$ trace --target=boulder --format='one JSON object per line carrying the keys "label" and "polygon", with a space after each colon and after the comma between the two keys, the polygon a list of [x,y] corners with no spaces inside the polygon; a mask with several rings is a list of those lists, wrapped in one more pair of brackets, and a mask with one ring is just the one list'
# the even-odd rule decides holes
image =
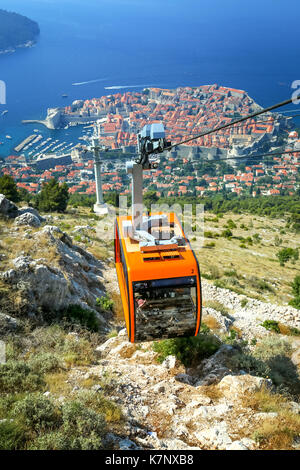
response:
{"label": "boulder", "polygon": [[175,439],[169,438],[168,439],[164,439],[160,441],[160,448],[163,450],[201,450],[197,447],[194,447],[190,446],[183,441],[179,439]]}
{"label": "boulder", "polygon": [[218,385],[218,387],[223,393],[226,398],[243,397],[245,393],[253,393],[260,390],[265,387],[269,389],[272,387],[272,381],[264,378],[252,376],[248,374],[236,376],[228,375],[223,378]]}
{"label": "boulder", "polygon": [[113,337],[109,339],[104,343],[97,347],[96,346],[95,353],[98,358],[103,358],[107,356],[113,348],[120,344],[120,338],[118,337]]}
{"label": "boulder", "polygon": [[227,424],[223,421],[216,426],[211,427],[195,433],[194,435],[201,445],[204,445],[208,447],[214,446],[220,450],[224,450],[233,443],[228,434],[227,429]]}
{"label": "boulder", "polygon": [[37,228],[40,227],[41,223],[40,219],[35,215],[29,212],[27,212],[23,214],[16,217],[14,222],[17,226],[21,226],[24,225],[33,227]]}
{"label": "boulder", "polygon": [[226,450],[249,450],[249,448],[244,445],[242,441],[235,440],[237,441],[234,441],[230,444],[227,447],[226,445]]}
{"label": "boulder", "polygon": [[110,355],[113,356],[118,356],[122,358],[130,358],[134,353],[136,349],[136,346],[133,344],[129,342],[123,342],[110,351]]}
{"label": "boulder", "polygon": [[46,220],[41,216],[40,216],[39,212],[35,209],[31,207],[22,207],[22,208],[18,210],[18,216],[22,215],[26,213],[29,213],[37,217],[40,221],[40,222],[44,222]]}
{"label": "boulder", "polygon": [[169,370],[174,369],[176,366],[177,360],[175,356],[170,355],[165,358],[166,359],[162,362],[162,366]]}
{"label": "boulder", "polygon": [[5,333],[11,332],[16,330],[18,326],[18,320],[10,316],[0,312],[0,335],[7,334]]}
{"label": "boulder", "polygon": [[0,194],[0,215],[6,216],[11,218],[15,218],[18,214],[18,207],[8,199],[2,194]]}
{"label": "boulder", "polygon": [[218,382],[225,376],[231,373],[229,368],[226,367],[226,360],[231,356],[233,351],[233,347],[229,345],[223,344],[216,353],[209,358],[204,360],[200,364],[197,369],[197,373],[200,377],[195,384],[196,387],[210,385]]}

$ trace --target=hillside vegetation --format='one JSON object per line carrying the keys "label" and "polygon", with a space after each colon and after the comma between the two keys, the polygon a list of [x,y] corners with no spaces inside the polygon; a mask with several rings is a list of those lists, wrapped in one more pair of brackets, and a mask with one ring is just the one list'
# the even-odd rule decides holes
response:
{"label": "hillside vegetation", "polygon": [[[283,217],[275,220],[268,217],[229,213],[217,217],[212,213],[205,213],[204,247],[196,235],[191,241],[196,252],[202,273],[203,314],[201,331],[198,337],[132,344],[127,339],[113,259],[112,216],[101,218],[92,213],[90,208],[68,206],[65,212],[40,213],[18,201],[18,207],[0,197],[0,324],[0,339],[6,344],[6,362],[0,365],[0,449],[83,450],[114,449],[155,449],[178,450],[205,449],[299,449],[300,423],[300,376],[300,328],[299,311],[287,304],[299,290],[299,261],[296,254],[300,244],[299,236]],[[277,253],[285,247],[290,247],[295,255],[281,263]]]}
{"label": "hillside vegetation", "polygon": [[30,19],[22,15],[12,12],[10,12],[0,9],[0,51],[5,50],[19,46],[24,44],[30,41],[34,41],[39,33],[40,32],[38,24]]}

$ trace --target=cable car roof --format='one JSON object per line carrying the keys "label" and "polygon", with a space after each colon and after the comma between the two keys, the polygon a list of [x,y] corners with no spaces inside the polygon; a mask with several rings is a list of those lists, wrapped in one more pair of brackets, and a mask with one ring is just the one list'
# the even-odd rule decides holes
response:
{"label": "cable car roof", "polygon": [[[131,216],[120,216],[118,220],[119,231],[126,260],[127,270],[130,271],[132,281],[181,277],[184,276],[195,276],[198,272],[197,262],[188,240],[185,246],[159,245],[151,248],[151,251],[142,251],[138,242],[128,237],[124,237],[122,222],[126,220],[131,220]],[[175,233],[186,239],[176,214],[174,214],[174,229]]]}

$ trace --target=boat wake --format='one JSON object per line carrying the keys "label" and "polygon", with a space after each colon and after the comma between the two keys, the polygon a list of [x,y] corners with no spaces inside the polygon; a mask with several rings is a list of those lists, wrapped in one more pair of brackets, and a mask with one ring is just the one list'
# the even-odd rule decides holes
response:
{"label": "boat wake", "polygon": [[108,80],[108,78],[102,78],[98,79],[92,80],[81,82],[72,83],[72,86],[79,86],[88,84],[95,83]]}

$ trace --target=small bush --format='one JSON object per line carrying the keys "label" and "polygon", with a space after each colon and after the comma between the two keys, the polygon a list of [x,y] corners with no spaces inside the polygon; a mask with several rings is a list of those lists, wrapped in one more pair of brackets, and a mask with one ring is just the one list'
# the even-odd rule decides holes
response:
{"label": "small bush", "polygon": [[276,255],[279,260],[281,266],[284,266],[291,258],[294,262],[297,261],[299,258],[299,253],[298,249],[288,248],[283,248],[277,253],[276,254]]}
{"label": "small bush", "polygon": [[78,397],[83,404],[87,407],[91,409],[104,417],[106,422],[119,422],[122,418],[122,412],[120,407],[116,405],[113,401],[105,398],[101,393],[89,390],[81,391],[78,395]]}
{"label": "small bush", "polygon": [[42,395],[38,394],[39,395],[30,395],[15,404],[12,411],[12,416],[20,421],[31,431],[37,432],[39,433],[57,426],[61,421],[61,417],[59,412],[52,401]]}
{"label": "small bush", "polygon": [[216,246],[215,242],[208,242],[210,243],[206,243],[204,246],[204,248],[214,248]]}
{"label": "small bush", "polygon": [[266,329],[270,331],[273,331],[277,333],[280,333],[279,323],[277,321],[271,320],[266,320],[260,325],[262,326]]}
{"label": "small bush", "polygon": [[64,368],[64,365],[61,359],[58,355],[51,353],[41,353],[32,357],[28,362],[28,364],[34,372],[38,372],[39,373],[44,374],[57,371]]}
{"label": "small bush", "polygon": [[182,338],[168,339],[153,343],[153,350],[159,353],[158,358],[158,362],[162,363],[168,355],[173,355],[187,367],[212,355],[217,351],[220,345],[220,341],[213,335],[200,333],[197,337]]}
{"label": "small bush", "polygon": [[228,228],[228,229],[222,231],[221,236],[226,238],[230,239],[233,235],[232,231]]}
{"label": "small bush", "polygon": [[295,277],[293,282],[292,285],[292,290],[294,297],[294,299],[289,302],[290,305],[297,309],[300,309],[300,277],[299,275]]}
{"label": "small bush", "polygon": [[204,231],[204,237],[207,238],[215,238],[216,234],[210,231]]}
{"label": "small bush", "polygon": [[106,424],[103,416],[88,408],[83,403],[75,400],[63,405],[62,410],[63,424],[62,428],[65,435],[68,436],[70,443],[69,449],[90,450],[96,450],[102,447],[102,438],[106,430]]}
{"label": "small bush", "polygon": [[23,424],[6,419],[0,422],[0,450],[22,450],[26,442],[26,429]]}
{"label": "small bush", "polygon": [[68,335],[64,344],[62,352],[64,360],[67,366],[70,367],[74,365],[88,365],[92,363],[94,359],[94,353],[92,345],[88,340],[84,338],[80,338],[75,335]]}
{"label": "small bush", "polygon": [[79,305],[70,305],[62,314],[63,318],[70,322],[79,324],[84,327],[90,330],[95,332],[99,330],[99,323],[96,315],[93,311],[83,308]]}
{"label": "small bush", "polygon": [[226,224],[229,229],[237,228],[236,224],[234,223],[232,219],[230,219],[226,222],[228,223]]}
{"label": "small bush", "polygon": [[213,279],[219,279],[221,276],[220,271],[218,267],[214,265],[210,265],[208,268],[210,272],[210,278]]}
{"label": "small bush", "polygon": [[110,298],[106,296],[102,296],[102,297],[96,299],[96,305],[100,307],[102,310],[107,311],[111,311],[113,307],[114,303],[113,300],[109,299]]}
{"label": "small bush", "polygon": [[35,372],[30,366],[23,361],[9,361],[5,364],[0,365],[0,393],[19,393],[25,391],[29,392],[34,391],[41,390],[45,385],[43,377],[40,372]]}

